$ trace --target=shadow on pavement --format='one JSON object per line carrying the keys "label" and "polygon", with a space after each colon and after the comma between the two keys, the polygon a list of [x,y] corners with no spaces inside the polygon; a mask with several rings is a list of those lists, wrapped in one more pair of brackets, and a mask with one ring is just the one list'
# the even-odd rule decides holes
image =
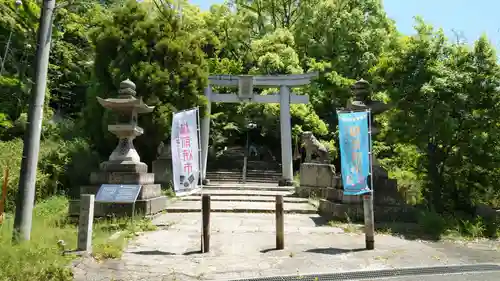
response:
{"label": "shadow on pavement", "polygon": [[259,251],[262,253],[266,253],[274,251],[280,251],[278,249],[274,248],[268,248],[270,249],[266,249]]}
{"label": "shadow on pavement", "polygon": [[366,251],[366,249],[365,248],[345,249],[338,248],[334,248],[328,247],[330,248],[318,248],[306,250],[305,252],[314,253],[325,254],[332,255],[336,255],[340,254],[357,252]]}
{"label": "shadow on pavement", "polygon": [[186,255],[202,254],[201,250],[191,250],[193,251],[189,251],[182,254],[184,255],[188,256]]}
{"label": "shadow on pavement", "polygon": [[315,223],[315,226],[327,226],[329,221],[328,219],[322,216],[310,216],[311,220]]}
{"label": "shadow on pavement", "polygon": [[157,250],[152,250],[154,251],[141,251],[131,252],[132,254],[143,255],[177,255],[174,253],[161,251]]}

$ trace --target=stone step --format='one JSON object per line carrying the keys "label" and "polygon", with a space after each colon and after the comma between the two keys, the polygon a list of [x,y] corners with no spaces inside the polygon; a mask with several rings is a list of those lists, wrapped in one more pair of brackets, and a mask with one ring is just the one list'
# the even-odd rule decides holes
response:
{"label": "stone step", "polygon": [[202,191],[194,194],[193,195],[209,194],[215,196],[274,196],[278,195],[287,196],[291,196],[295,193],[292,191],[273,191],[261,190],[257,192],[255,190],[233,189],[203,189]]}
{"label": "stone step", "polygon": [[[243,183],[243,179],[241,178],[208,178],[211,182],[216,183],[230,183],[228,182],[237,183]],[[248,183],[263,183],[261,182],[273,183],[277,184],[279,181],[279,179],[271,179],[253,178],[247,178],[246,181]]]}
{"label": "stone step", "polygon": [[[236,175],[242,175],[242,172],[240,171],[236,171],[232,172],[207,172],[207,175],[225,176]],[[268,176],[281,176],[281,173],[272,173],[266,172],[268,173],[254,172],[247,172],[247,175],[251,175]]]}
{"label": "stone step", "polygon": [[[241,178],[244,176],[241,174],[219,174],[215,175],[207,174],[206,177],[209,178]],[[247,178],[254,178],[273,179],[280,179],[281,177],[281,175],[277,176],[279,175],[272,176],[274,175],[246,175]]]}
{"label": "stone step", "polygon": [[[275,212],[275,202],[235,202],[213,201],[211,204],[211,212],[220,212],[243,213],[271,213]],[[171,204],[172,205],[167,206],[166,211],[172,213],[201,212],[201,201],[185,201],[181,200]],[[296,203],[284,202],[284,212],[287,213],[310,214],[317,214],[317,209],[309,203]]]}
{"label": "stone step", "polygon": [[[230,179],[241,178],[244,176],[240,174],[236,175],[211,175],[207,174],[207,178],[211,178],[218,179],[218,178],[225,179]],[[263,175],[247,175],[247,178],[256,179],[280,179],[281,177],[282,176]]]}
{"label": "stone step", "polygon": [[[243,177],[243,175],[239,173],[237,174],[211,174],[207,173],[207,178],[239,178]],[[273,179],[280,179],[281,177],[281,175],[265,175],[251,174],[247,174],[247,178],[254,178]]]}
{"label": "stone step", "polygon": [[[243,183],[243,181],[241,180],[215,180],[211,179],[211,183],[223,184],[224,183]],[[247,180],[246,183],[249,184],[255,184],[263,182],[263,180]],[[272,183],[278,183],[278,181],[274,181],[268,180],[265,182]]]}
{"label": "stone step", "polygon": [[296,188],[292,187],[285,187],[277,186],[277,184],[269,183],[248,183],[244,184],[240,183],[219,183],[217,184],[203,186],[204,191],[205,190],[244,190],[267,191],[283,191],[294,192]]}
{"label": "stone step", "polygon": [[[209,178],[240,178],[244,176],[240,173],[230,174],[213,174],[207,173],[206,177]],[[274,178],[279,179],[283,176],[279,175],[259,174],[247,174],[246,177],[249,178],[262,178],[267,179]]]}
{"label": "stone step", "polygon": [[[245,195],[211,195],[211,202],[217,201],[222,202],[275,202],[275,196]],[[284,202],[295,203],[309,203],[308,199],[304,198],[285,196],[284,198]],[[194,195],[183,197],[182,198],[183,201],[201,201],[201,194],[199,195]]]}
{"label": "stone step", "polygon": [[[279,171],[259,170],[247,170],[247,174],[253,174],[272,175],[277,175],[281,176],[281,172]],[[207,174],[241,174],[242,172],[243,171],[239,169],[237,170],[225,170],[211,171],[207,171]]]}
{"label": "stone step", "polygon": [[[215,172],[237,171],[241,171],[243,167],[234,166],[233,164],[232,168],[218,168],[220,169],[212,168],[208,167],[208,171]],[[258,168],[250,167],[247,168],[248,171],[253,171],[272,172],[281,172],[281,170],[279,169],[272,169],[260,168],[260,165]]]}

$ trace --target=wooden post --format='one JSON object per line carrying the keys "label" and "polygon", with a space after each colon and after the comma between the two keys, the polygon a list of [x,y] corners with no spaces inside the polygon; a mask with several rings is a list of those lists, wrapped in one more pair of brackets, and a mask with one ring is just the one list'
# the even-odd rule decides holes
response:
{"label": "wooden post", "polygon": [[277,195],[276,198],[276,208],[275,212],[276,216],[276,250],[280,250],[284,249],[284,219],[283,200],[283,196],[281,195]]}
{"label": "wooden post", "polygon": [[7,166],[4,170],[4,178],[2,188],[2,196],[0,199],[0,224],[3,223],[4,214],[5,208],[6,198],[7,200],[8,182],[9,170]]}
{"label": "wooden post", "polygon": [[205,193],[202,197],[202,222],[203,226],[202,243],[202,253],[206,253],[209,252],[210,244],[210,195],[206,194]]}
{"label": "wooden post", "polygon": [[366,249],[369,250],[373,250],[374,248],[374,217],[373,202],[373,198],[372,194],[364,194],[363,197],[364,220],[365,226],[365,237]]}
{"label": "wooden post", "polygon": [[92,249],[92,234],[94,213],[94,209],[95,195],[87,194],[82,194],[80,200],[80,211],[79,220],[78,233],[77,250],[89,253],[91,253]]}

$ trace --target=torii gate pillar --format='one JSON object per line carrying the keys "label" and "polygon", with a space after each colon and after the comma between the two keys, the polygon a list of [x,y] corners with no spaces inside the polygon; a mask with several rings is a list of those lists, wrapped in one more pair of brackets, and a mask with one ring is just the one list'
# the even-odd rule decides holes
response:
{"label": "torii gate pillar", "polygon": [[[309,103],[309,97],[306,95],[297,95],[289,93],[291,88],[303,86],[309,84],[312,79],[318,76],[317,72],[308,74],[288,75],[260,76],[250,76],[246,75],[242,76],[218,75],[209,77],[209,84],[205,90],[205,95],[208,100],[207,112],[202,121],[201,128],[202,170],[202,178],[204,183],[207,183],[206,174],[210,129],[211,102],[239,103],[244,102],[271,103],[280,103],[280,115],[282,178],[279,182],[279,186],[289,186],[293,185],[292,133],[291,128],[290,104],[304,104]],[[238,87],[238,95],[234,94],[224,94],[212,93],[212,86],[227,87]],[[266,88],[279,88],[279,95],[261,95],[253,93],[253,87]]]}
{"label": "torii gate pillar", "polygon": [[290,87],[281,85],[280,88],[280,122],[281,144],[281,152],[282,174],[282,178],[279,183],[280,186],[293,186],[293,160],[292,137],[291,123],[290,104]]}

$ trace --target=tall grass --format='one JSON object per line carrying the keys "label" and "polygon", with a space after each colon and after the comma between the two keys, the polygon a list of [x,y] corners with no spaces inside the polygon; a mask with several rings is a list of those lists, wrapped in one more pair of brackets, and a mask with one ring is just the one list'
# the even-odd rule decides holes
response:
{"label": "tall grass", "polygon": [[[7,215],[5,221],[0,227],[0,281],[26,281],[30,280],[43,281],[69,281],[74,279],[70,266],[70,261],[76,257],[75,255],[63,255],[58,243],[59,240],[63,240],[67,251],[76,249],[77,235],[77,225],[70,222],[67,216],[68,200],[61,196],[56,196],[40,203],[35,207],[30,241],[16,245],[11,243],[13,224],[13,215]],[[96,259],[115,258],[120,257],[123,248],[126,244],[127,239],[134,236],[137,231],[150,230],[155,228],[147,221],[138,221],[132,224],[124,220],[95,220],[93,235],[93,254]],[[110,235],[120,232],[114,239],[110,241]]]}

